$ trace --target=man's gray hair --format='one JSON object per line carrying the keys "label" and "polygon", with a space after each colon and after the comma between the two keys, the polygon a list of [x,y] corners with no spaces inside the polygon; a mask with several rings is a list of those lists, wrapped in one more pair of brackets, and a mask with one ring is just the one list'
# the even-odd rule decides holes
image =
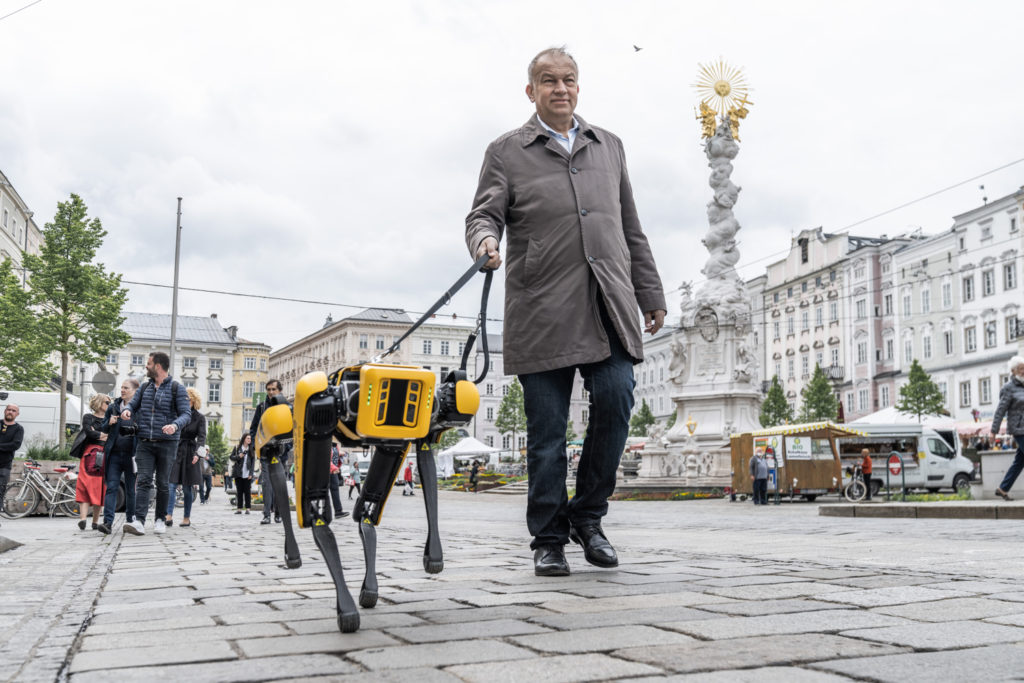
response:
{"label": "man's gray hair", "polygon": [[1017,355],[1011,358],[1008,363],[1008,369],[1011,374],[1020,366],[1024,365],[1024,356]]}
{"label": "man's gray hair", "polygon": [[559,57],[566,58],[572,62],[578,76],[579,70],[576,61],[573,57],[567,50],[566,46],[562,45],[545,49],[538,53],[531,61],[528,68],[528,83],[532,84],[534,81],[534,73],[538,61],[545,57]]}

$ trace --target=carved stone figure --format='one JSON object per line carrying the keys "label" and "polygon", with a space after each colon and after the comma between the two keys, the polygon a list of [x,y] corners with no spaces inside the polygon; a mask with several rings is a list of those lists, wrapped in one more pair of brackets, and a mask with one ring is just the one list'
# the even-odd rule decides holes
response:
{"label": "carved stone figure", "polygon": [[680,341],[678,335],[674,335],[669,347],[672,353],[672,357],[669,367],[669,377],[671,382],[678,385],[683,384],[686,375],[687,357],[687,353],[685,345]]}
{"label": "carved stone figure", "polygon": [[695,323],[705,341],[712,342],[718,338],[719,330],[718,317],[713,309],[709,306],[704,306],[696,313]]}
{"label": "carved stone figure", "polygon": [[736,352],[736,364],[733,375],[735,381],[750,383],[754,382],[757,369],[757,362],[745,340],[740,340],[737,345]]}

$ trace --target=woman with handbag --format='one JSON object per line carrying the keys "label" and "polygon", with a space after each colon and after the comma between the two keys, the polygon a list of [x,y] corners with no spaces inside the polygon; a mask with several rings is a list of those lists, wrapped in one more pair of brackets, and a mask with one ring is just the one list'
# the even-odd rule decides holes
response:
{"label": "woman with handbag", "polygon": [[108,435],[101,430],[104,424],[104,414],[111,400],[106,394],[96,394],[90,400],[89,405],[92,413],[83,416],[81,429],[85,436],[81,444],[82,451],[76,485],[76,500],[79,504],[80,511],[79,530],[85,530],[88,516],[92,511],[92,530],[98,529],[101,514],[103,510],[104,498],[103,464],[104,444]]}
{"label": "woman with handbag", "polygon": [[184,504],[182,527],[191,527],[190,517],[194,496],[194,487],[202,486],[203,480],[202,467],[200,463],[199,448],[205,446],[207,431],[206,417],[199,411],[201,407],[201,398],[194,388],[186,388],[189,399],[191,412],[190,422],[182,429],[175,459],[169,475],[169,483],[171,487],[165,519],[166,527],[173,526],[173,514],[176,501],[177,485],[182,485]]}
{"label": "woman with handbag", "polygon": [[251,505],[251,487],[254,469],[254,450],[251,443],[253,439],[249,433],[245,432],[237,445],[233,450],[229,458],[233,464],[231,473],[235,484],[237,508],[235,514],[242,514],[243,502],[244,500],[245,513],[250,515]]}

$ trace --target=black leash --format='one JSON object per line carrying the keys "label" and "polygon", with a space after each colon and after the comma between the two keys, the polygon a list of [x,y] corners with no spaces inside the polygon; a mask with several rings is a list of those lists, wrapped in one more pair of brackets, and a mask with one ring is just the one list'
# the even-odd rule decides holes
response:
{"label": "black leash", "polygon": [[[397,350],[402,342],[431,317],[441,307],[450,303],[452,296],[464,286],[477,272],[482,270],[484,264],[490,259],[487,253],[478,258],[470,268],[395,342],[386,350],[370,362],[378,362]],[[489,363],[489,353],[486,334],[486,305],[494,270],[485,271],[485,281],[482,294],[481,309],[477,319],[477,328],[470,334],[465,347],[462,359],[461,370],[466,371],[470,351],[478,335],[482,335],[481,348],[484,354],[484,372],[473,382],[478,384],[485,378]]]}

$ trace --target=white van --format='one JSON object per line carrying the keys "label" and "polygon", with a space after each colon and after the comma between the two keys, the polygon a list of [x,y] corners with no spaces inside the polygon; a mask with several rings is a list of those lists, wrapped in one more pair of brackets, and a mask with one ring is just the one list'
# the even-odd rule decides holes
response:
{"label": "white van", "polygon": [[974,464],[962,454],[959,439],[955,433],[916,424],[875,424],[855,423],[855,427],[866,435],[836,439],[843,470],[859,461],[862,448],[870,449],[872,456],[872,493],[885,486],[890,455],[897,453],[901,455],[904,474],[888,474],[889,485],[893,488],[901,487],[927,489],[934,492],[944,488],[958,491],[968,488],[974,476]]}
{"label": "white van", "polygon": [[[16,456],[23,458],[31,446],[55,445],[59,442],[61,425],[59,423],[60,392],[40,392],[6,391],[0,390],[0,408],[10,403],[18,405],[20,413],[16,421],[24,428],[24,439],[22,445],[16,452]],[[80,406],[78,398],[68,394],[66,404],[64,427],[74,432],[80,428]]]}

